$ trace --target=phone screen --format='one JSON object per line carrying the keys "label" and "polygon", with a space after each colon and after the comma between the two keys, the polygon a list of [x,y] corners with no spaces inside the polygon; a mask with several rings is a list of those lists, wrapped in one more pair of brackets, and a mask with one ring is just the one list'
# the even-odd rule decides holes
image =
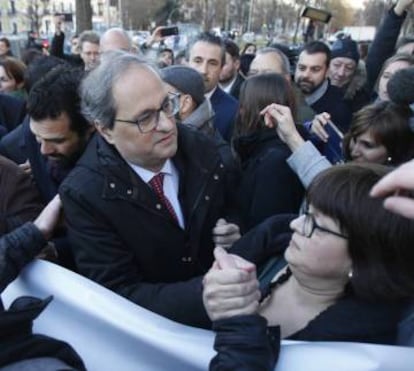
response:
{"label": "phone screen", "polygon": [[170,27],[166,27],[161,29],[160,32],[161,36],[166,37],[164,36],[178,35],[179,31],[177,26],[174,26]]}

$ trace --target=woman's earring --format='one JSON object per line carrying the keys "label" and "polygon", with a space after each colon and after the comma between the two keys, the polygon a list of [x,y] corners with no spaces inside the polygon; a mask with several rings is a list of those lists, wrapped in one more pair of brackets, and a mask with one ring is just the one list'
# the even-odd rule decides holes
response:
{"label": "woman's earring", "polygon": [[353,273],[352,269],[351,269],[348,274],[348,278],[351,279],[352,279],[353,275]]}
{"label": "woman's earring", "polygon": [[392,162],[392,157],[391,156],[387,158],[387,164],[391,164]]}

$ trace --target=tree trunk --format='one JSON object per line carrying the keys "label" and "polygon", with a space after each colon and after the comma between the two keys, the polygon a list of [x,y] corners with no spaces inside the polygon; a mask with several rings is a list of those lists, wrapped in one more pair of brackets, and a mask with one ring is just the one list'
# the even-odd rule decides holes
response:
{"label": "tree trunk", "polygon": [[91,30],[92,28],[92,7],[90,1],[91,0],[76,0],[76,32],[79,34],[84,31],[87,30]]}

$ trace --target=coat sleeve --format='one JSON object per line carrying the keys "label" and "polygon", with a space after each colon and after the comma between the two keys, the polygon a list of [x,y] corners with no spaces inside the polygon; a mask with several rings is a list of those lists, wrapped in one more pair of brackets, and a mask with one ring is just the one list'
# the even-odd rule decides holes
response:
{"label": "coat sleeve", "polygon": [[30,176],[23,172],[17,165],[0,156],[0,186],[3,193],[0,202],[1,207],[0,212],[0,235],[9,232],[28,221],[35,219],[41,211],[42,207],[39,194]]}
{"label": "coat sleeve", "polygon": [[137,304],[156,313],[178,322],[193,326],[209,328],[211,324],[203,305],[202,298],[202,275],[182,282],[147,282],[143,276],[142,269],[137,265],[136,258],[114,229],[111,221],[87,200],[70,187],[63,185],[59,190],[63,205],[70,244],[72,248],[79,273],[108,288]]}
{"label": "coat sleeve", "polygon": [[262,317],[258,315],[250,315],[246,316],[240,316],[213,322],[213,329],[216,333],[214,348],[218,354],[211,360],[209,369],[212,371],[237,370],[244,371],[261,371],[274,370],[278,357],[280,349],[280,332],[279,327],[271,328],[267,328],[267,321]]}
{"label": "coat sleeve", "polygon": [[41,233],[34,224],[29,222],[0,238],[0,293],[4,290],[10,282],[16,278],[22,268],[34,258],[40,251],[46,243],[46,241]]}
{"label": "coat sleeve", "polygon": [[366,62],[367,79],[366,88],[367,92],[372,92],[385,60],[392,56],[402,25],[406,17],[406,11],[403,16],[397,16],[392,7],[388,12],[382,22],[369,49]]}

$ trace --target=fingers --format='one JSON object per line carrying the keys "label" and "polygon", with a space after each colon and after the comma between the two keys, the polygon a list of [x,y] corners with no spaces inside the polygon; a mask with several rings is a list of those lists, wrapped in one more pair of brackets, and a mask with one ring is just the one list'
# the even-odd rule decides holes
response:
{"label": "fingers", "polygon": [[414,190],[414,160],[412,160],[399,167],[395,170],[388,174],[379,181],[371,190],[370,195],[373,197],[380,197],[388,195],[395,192],[399,192],[401,189],[408,190]]}
{"label": "fingers", "polygon": [[226,318],[237,315],[252,314],[257,310],[260,297],[259,285],[255,275],[233,268],[234,269],[216,270],[210,270],[204,278],[203,282],[204,286],[203,295],[203,301],[208,314],[213,321],[221,318]]}
{"label": "fingers", "polygon": [[230,254],[227,251],[220,247],[216,247],[214,251],[215,263],[217,263],[219,268],[222,269],[231,268],[235,268],[241,270],[245,272],[255,272],[255,265],[252,263],[236,255]]}
{"label": "fingers", "polygon": [[330,119],[330,115],[326,113],[321,113],[323,114],[316,115],[313,121],[312,120],[311,133],[312,133],[318,136],[322,141],[327,142],[329,137],[329,136],[324,127],[328,122]]}
{"label": "fingers", "polygon": [[240,229],[236,224],[232,223],[227,223],[225,219],[219,219],[216,224],[216,225],[213,229],[213,240],[216,246],[227,248],[231,247],[233,243],[239,239],[241,235],[240,234]]}
{"label": "fingers", "polygon": [[394,213],[399,214],[407,218],[414,219],[414,201],[412,198],[397,196],[392,196],[387,198],[384,202],[384,208]]}

